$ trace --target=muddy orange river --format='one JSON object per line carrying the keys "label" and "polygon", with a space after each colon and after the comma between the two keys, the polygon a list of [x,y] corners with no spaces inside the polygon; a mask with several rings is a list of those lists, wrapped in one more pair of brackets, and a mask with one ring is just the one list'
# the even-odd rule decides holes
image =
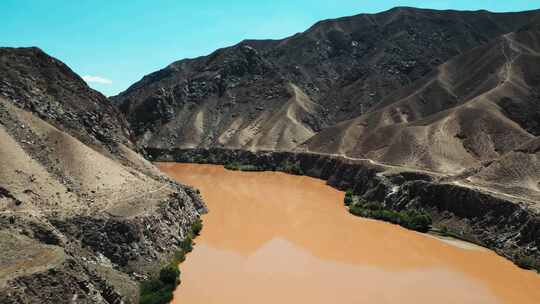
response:
{"label": "muddy orange river", "polygon": [[193,251],[181,266],[182,282],[175,292],[173,303],[207,304],[298,303],[412,303],[465,303],[478,304],[485,303],[540,304],[540,275],[519,268],[489,250],[457,241],[443,240],[383,222],[356,217],[349,214],[343,205],[343,193],[328,186],[322,180],[273,172],[245,172],[229,171],[220,166],[162,163],[158,167],[179,182],[197,187],[201,192],[210,212],[203,216],[204,227]]}

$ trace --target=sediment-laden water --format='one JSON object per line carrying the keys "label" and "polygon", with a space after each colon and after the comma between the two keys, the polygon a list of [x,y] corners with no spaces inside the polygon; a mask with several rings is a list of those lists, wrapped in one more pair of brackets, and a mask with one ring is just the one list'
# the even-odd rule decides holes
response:
{"label": "sediment-laden water", "polygon": [[357,217],[349,214],[343,205],[343,193],[328,186],[322,180],[273,172],[247,172],[229,171],[220,166],[187,164],[163,163],[158,166],[166,173],[178,181],[199,188],[210,211],[203,219],[204,228],[193,251],[182,265],[182,283],[175,292],[174,303],[206,304],[279,303],[415,303],[479,303],[540,304],[540,275],[520,269],[509,261],[486,249],[457,241],[440,240],[428,235],[406,230],[396,225]]}

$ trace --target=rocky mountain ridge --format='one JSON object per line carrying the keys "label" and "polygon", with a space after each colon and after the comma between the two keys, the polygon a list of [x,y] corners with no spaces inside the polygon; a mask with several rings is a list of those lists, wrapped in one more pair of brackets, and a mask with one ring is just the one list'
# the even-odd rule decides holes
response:
{"label": "rocky mountain ridge", "polygon": [[[540,193],[536,181],[540,176],[540,171],[520,169],[523,163],[519,161],[512,163],[507,155],[527,144],[538,139],[540,115],[537,75],[540,51],[540,31],[522,31],[504,35],[483,46],[474,49],[462,55],[455,57],[412,85],[393,93],[366,114],[325,129],[304,143],[302,149],[315,152],[346,155],[358,158],[369,158],[376,161],[411,168],[417,168],[444,174],[461,176],[464,183],[476,182],[487,185],[481,178],[493,163],[500,164],[503,158],[506,167],[505,172],[499,169],[500,179],[515,179],[514,187],[522,187],[521,192],[514,188],[513,193],[537,202],[540,198]],[[535,168],[534,164],[527,163],[530,168]],[[492,187],[501,189],[495,182]],[[520,174],[529,171],[528,175]],[[470,177],[464,172],[470,172]]]}
{"label": "rocky mountain ridge", "polygon": [[[163,69],[149,75],[112,99],[126,115],[138,144],[151,147],[212,147],[285,150],[291,147],[278,142],[278,138],[289,137],[299,144],[305,139],[305,132],[284,132],[291,129],[309,130],[311,134],[342,121],[363,114],[390,94],[423,77],[436,67],[453,57],[485,44],[501,35],[519,30],[534,20],[540,12],[505,13],[442,11],[408,8],[396,8],[379,14],[364,14],[319,22],[304,32],[281,40],[246,40],[234,46],[218,50],[207,56],[177,61]],[[318,106],[313,115],[299,120],[289,119],[296,111],[283,113],[279,110],[294,96],[290,89],[291,84]],[[277,117],[289,127],[269,130],[261,126]],[[253,138],[260,136],[274,138],[273,142],[260,143]]]}
{"label": "rocky mountain ridge", "polygon": [[176,184],[161,174],[159,170],[137,153],[125,120],[103,95],[91,89],[65,65],[36,48],[0,48],[0,241],[2,252],[0,260],[0,303],[136,303],[138,296],[138,282],[152,273],[161,262],[168,259],[188,233],[192,224],[205,209],[200,197],[194,189]]}
{"label": "rocky mountain ridge", "polygon": [[[487,167],[538,136],[539,107],[536,68],[539,53],[537,25],[540,11],[512,13],[441,11],[401,7],[377,14],[364,14],[318,22],[304,32],[281,40],[246,40],[234,46],[218,50],[207,56],[177,61],[165,68],[149,75],[112,99],[126,116],[138,145],[155,149],[219,148],[255,150],[302,151],[367,159],[396,166],[452,176],[462,184],[479,184],[501,192],[500,183],[481,181]],[[538,185],[539,171],[530,172],[517,182],[518,169],[508,168],[502,171],[515,175],[515,186],[511,192],[535,202],[540,196]]]}

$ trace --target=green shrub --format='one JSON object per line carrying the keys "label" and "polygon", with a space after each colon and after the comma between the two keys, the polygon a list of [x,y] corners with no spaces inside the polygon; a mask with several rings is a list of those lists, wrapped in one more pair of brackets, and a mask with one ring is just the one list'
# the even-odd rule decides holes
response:
{"label": "green shrub", "polygon": [[173,262],[174,263],[178,264],[183,262],[185,261],[185,257],[186,253],[182,250],[177,250],[174,255]]}
{"label": "green shrub", "polygon": [[187,253],[193,250],[193,243],[192,238],[199,234],[202,229],[202,222],[199,218],[195,223],[192,224],[190,233],[188,235],[180,244],[180,249],[175,253],[171,262],[160,269],[158,277],[147,280],[141,283],[140,288],[140,304],[167,304],[172,300],[174,290],[180,282],[180,275],[181,273],[178,264],[184,261]]}
{"label": "green shrub", "polygon": [[298,163],[291,163],[288,161],[285,162],[277,166],[274,170],[284,172],[295,175],[305,175],[304,171],[302,169]]}
{"label": "green shrub", "polygon": [[[414,210],[402,211],[396,211],[389,209],[385,209],[381,204],[373,202],[367,203],[361,200],[353,205],[352,203],[354,199],[350,197],[350,201],[345,200],[345,204],[349,206],[349,212],[354,215],[381,220],[400,225],[406,228],[422,232],[428,232],[432,223],[432,219],[428,214]],[[346,199],[348,196],[346,193]]]}
{"label": "green shrub", "polygon": [[540,272],[540,264],[537,263],[534,258],[527,256],[523,256],[521,255],[515,258],[515,264],[524,269],[531,270],[536,270]]}
{"label": "green shrub", "polygon": [[401,224],[402,220],[402,217],[400,213],[395,211],[384,209],[383,210],[379,210],[369,211],[370,217],[381,220],[386,221],[397,224]]}
{"label": "green shrub", "polygon": [[264,168],[249,164],[242,164],[238,162],[232,162],[224,164],[224,168],[228,170],[239,171],[264,171]]}
{"label": "green shrub", "polygon": [[408,211],[406,215],[408,219],[406,223],[406,228],[416,230],[421,232],[425,232],[429,231],[430,228],[432,223],[432,219],[431,218],[428,214],[420,213],[416,211]]}
{"label": "green shrub", "polygon": [[365,217],[369,217],[366,212],[367,210],[362,207],[363,206],[357,205],[353,205],[349,207],[349,212],[354,215],[359,216]]}
{"label": "green shrub", "polygon": [[140,288],[141,294],[146,294],[154,292],[162,289],[166,285],[159,279],[149,279],[149,280],[142,282]]}
{"label": "green shrub", "polygon": [[191,238],[191,237],[187,236],[182,242],[181,240],[180,247],[184,253],[188,253],[192,251],[193,249],[193,242]]}
{"label": "green shrub", "polygon": [[159,276],[159,280],[165,284],[166,285],[172,285],[176,286],[178,283],[179,278],[180,274],[180,271],[177,265],[170,265],[163,267],[160,271]]}
{"label": "green shrub", "polygon": [[173,292],[179,281],[180,271],[176,265],[169,265],[160,269],[159,278],[151,279],[141,283],[140,290],[140,297],[139,304],[167,304],[173,299]]}
{"label": "green shrub", "polygon": [[287,171],[286,172],[296,175],[304,175],[304,173],[300,166],[299,165],[295,163],[295,164],[289,166]]}
{"label": "green shrub", "polygon": [[242,165],[240,168],[240,170],[245,171],[263,171],[265,170],[254,165]]}
{"label": "green shrub", "polygon": [[238,163],[226,163],[224,166],[225,169],[230,170],[236,171],[239,170],[239,166],[240,167]]}
{"label": "green shrub", "polygon": [[203,225],[201,219],[197,219],[192,225],[191,228],[193,236],[198,236],[200,233],[203,227]]}
{"label": "green shrub", "polygon": [[239,171],[264,171],[268,170],[273,171],[278,171],[285,172],[290,174],[299,175],[305,175],[299,164],[295,163],[286,162],[278,166],[262,165],[243,164],[234,160],[233,162],[229,162],[224,164],[224,168],[228,170]]}
{"label": "green shrub", "polygon": [[348,190],[345,192],[344,203],[346,206],[350,206],[353,202],[353,192],[352,190]]}
{"label": "green shrub", "polygon": [[192,162],[194,163],[203,164],[208,162],[207,158],[201,155],[196,155],[192,157]]}
{"label": "green shrub", "polygon": [[173,292],[174,288],[170,290],[170,287],[169,287],[150,293],[141,295],[139,303],[142,304],[166,304],[171,302],[173,298]]}

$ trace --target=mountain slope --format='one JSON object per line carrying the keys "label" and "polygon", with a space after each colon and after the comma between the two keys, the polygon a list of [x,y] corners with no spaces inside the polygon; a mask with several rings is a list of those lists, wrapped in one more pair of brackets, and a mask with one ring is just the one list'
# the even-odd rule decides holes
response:
{"label": "mountain slope", "polygon": [[[506,34],[486,45],[472,50],[447,62],[425,77],[408,87],[393,93],[370,112],[322,131],[303,144],[302,148],[314,152],[347,155],[351,157],[368,158],[381,162],[405,167],[416,168],[452,175],[478,170],[483,173],[470,180],[504,180],[508,178],[520,179],[518,175],[504,173],[519,170],[519,160],[522,155],[514,151],[539,136],[540,108],[538,91],[540,87],[538,72],[540,68],[540,32],[529,31]],[[527,181],[523,187],[529,195],[538,198],[538,190],[534,181]],[[527,179],[540,180],[540,172],[532,165],[529,170],[523,172]],[[490,169],[481,169],[496,160]],[[493,176],[496,172],[501,173],[498,177]]]}
{"label": "mountain slope", "polygon": [[522,146],[508,153],[487,166],[472,176],[466,179],[465,182],[475,185],[480,185],[503,193],[507,193],[519,197],[528,197],[536,201],[540,201],[540,137],[536,138],[526,143]]}
{"label": "mountain slope", "polygon": [[57,126],[67,130],[76,137],[90,145],[102,146],[116,142],[132,145],[129,141],[129,132],[125,121],[103,95],[89,88],[80,77],[71,71],[66,65],[36,48],[0,48],[0,93],[21,108],[31,111],[40,117],[50,121]]}
{"label": "mountain slope", "polygon": [[[207,56],[178,61],[159,71],[148,75],[125,91],[112,99],[127,116],[137,142],[142,146],[155,147],[169,146],[184,147],[214,147],[287,150],[295,142],[299,143],[309,134],[318,132],[323,128],[364,113],[393,92],[425,76],[435,67],[453,57],[489,41],[500,35],[515,31],[528,25],[539,15],[538,11],[507,13],[440,11],[409,8],[397,8],[378,14],[364,14],[319,22],[303,33],[281,40],[247,40],[228,48],[221,49]],[[316,106],[299,120],[289,120],[282,110],[294,95],[291,86],[311,100]],[[263,127],[279,120],[281,133],[274,128]],[[278,141],[285,135],[291,137],[288,143]],[[272,139],[260,142],[258,138]]]}
{"label": "mountain slope", "polygon": [[[68,303],[73,299],[80,299],[82,303],[105,303],[136,302],[137,293],[137,280],[150,272],[161,259],[166,259],[204,208],[198,195],[191,189],[171,182],[133,149],[126,123],[103,95],[91,89],[64,64],[35,48],[0,48],[0,177],[0,247],[10,249],[0,256],[0,264],[11,266],[0,271],[0,303]],[[175,223],[171,225],[163,223],[164,219],[174,219]]]}

